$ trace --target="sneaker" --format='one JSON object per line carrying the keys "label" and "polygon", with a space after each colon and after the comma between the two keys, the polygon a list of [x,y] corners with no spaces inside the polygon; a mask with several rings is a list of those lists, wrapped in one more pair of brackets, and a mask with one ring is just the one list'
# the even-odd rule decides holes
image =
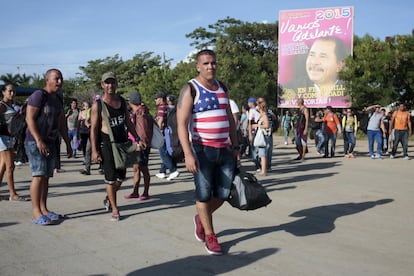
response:
{"label": "sneaker", "polygon": [[284,142],[285,145],[288,145],[288,142]]}
{"label": "sneaker", "polygon": [[371,159],[375,159],[375,155],[371,155],[370,157]]}
{"label": "sneaker", "polygon": [[14,162],[15,166],[22,166],[24,163],[20,161],[16,161]]}
{"label": "sneaker", "polygon": [[410,160],[410,157],[408,156],[406,156],[402,159],[406,160]]}
{"label": "sneaker", "polygon": [[383,158],[380,154],[376,154],[375,158],[378,159],[383,159]]}
{"label": "sneaker", "polygon": [[223,254],[222,249],[219,243],[218,242],[217,237],[213,234],[209,234],[211,235],[206,235],[205,239],[205,248],[209,254],[214,255],[221,255]]}
{"label": "sneaker", "polygon": [[55,170],[54,168],[54,173],[61,173],[65,172],[65,170],[61,168],[56,168]]}
{"label": "sneaker", "polygon": [[395,156],[391,154],[390,157],[390,159],[394,159],[395,157]]}
{"label": "sneaker", "polygon": [[161,179],[164,179],[166,177],[165,173],[158,173],[156,174],[155,175],[155,176]]}
{"label": "sneaker", "polygon": [[205,236],[204,229],[198,214],[194,216],[195,233],[195,238],[200,242],[204,242],[205,240]]}
{"label": "sneaker", "polygon": [[171,180],[179,176],[179,172],[177,171],[175,171],[171,173],[167,179],[167,180]]}

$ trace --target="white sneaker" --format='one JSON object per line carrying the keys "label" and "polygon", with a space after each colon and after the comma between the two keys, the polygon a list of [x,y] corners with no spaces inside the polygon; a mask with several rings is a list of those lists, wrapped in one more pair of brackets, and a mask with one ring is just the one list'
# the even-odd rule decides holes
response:
{"label": "white sneaker", "polygon": [[178,171],[174,171],[176,172],[171,173],[167,179],[167,180],[171,180],[179,176],[180,173]]}
{"label": "white sneaker", "polygon": [[284,142],[285,145],[289,144],[287,143],[289,142]]}
{"label": "white sneaker", "polygon": [[156,174],[155,175],[155,176],[161,179],[164,179],[166,177],[165,173],[158,173]]}
{"label": "white sneaker", "polygon": [[390,157],[390,159],[394,159],[394,155],[391,154]]}
{"label": "white sneaker", "polygon": [[408,156],[406,156],[402,159],[406,160],[410,160],[410,157]]}
{"label": "white sneaker", "polygon": [[24,163],[20,161],[16,161],[14,162],[15,166],[22,166],[23,164]]}

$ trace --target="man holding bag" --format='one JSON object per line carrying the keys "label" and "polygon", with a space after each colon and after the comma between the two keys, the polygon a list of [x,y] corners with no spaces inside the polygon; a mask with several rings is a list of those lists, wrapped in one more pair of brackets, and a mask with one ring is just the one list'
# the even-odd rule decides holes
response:
{"label": "man holding bag", "polygon": [[[92,161],[96,163],[102,161],[103,164],[107,195],[104,201],[105,207],[108,211],[112,207],[112,213],[111,220],[116,221],[120,220],[120,216],[116,199],[116,193],[119,189],[126,175],[126,168],[120,169],[116,169],[114,159],[111,140],[109,135],[110,131],[113,133],[114,142],[121,143],[128,141],[128,131],[134,136],[136,144],[136,150],[139,151],[146,148],[146,145],[140,141],[134,126],[130,120],[129,114],[125,100],[116,94],[118,83],[114,73],[109,72],[102,74],[101,82],[101,86],[103,90],[103,95],[100,100],[95,102],[92,106],[91,113],[91,135]],[[104,117],[106,112],[102,112],[103,105],[106,107],[110,126],[110,129]]]}

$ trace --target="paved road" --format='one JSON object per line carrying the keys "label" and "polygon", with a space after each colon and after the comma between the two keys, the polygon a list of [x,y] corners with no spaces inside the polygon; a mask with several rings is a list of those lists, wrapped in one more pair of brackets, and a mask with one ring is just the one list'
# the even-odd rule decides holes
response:
{"label": "paved road", "polygon": [[[272,173],[260,179],[273,201],[268,207],[248,212],[239,211],[226,204],[214,215],[217,234],[226,254],[220,257],[208,255],[201,244],[194,239],[192,218],[194,214],[193,185],[191,176],[184,172],[174,181],[160,180],[153,176],[150,191],[151,199],[147,201],[127,200],[121,197],[131,191],[131,177],[126,181],[118,196],[122,219],[118,222],[110,222],[110,214],[103,209],[104,187],[102,177],[95,168],[90,176],[80,175],[81,159],[63,159],[63,167],[67,172],[58,174],[52,179],[49,191],[49,206],[51,210],[67,215],[68,219],[57,225],[44,227],[31,224],[31,203],[0,201],[0,275],[296,275],[412,275],[414,268],[414,221],[412,212],[414,188],[414,160],[408,161],[400,159],[370,160],[366,153],[366,141],[359,141],[357,148],[359,154],[356,159],[345,159],[341,157],[322,159],[312,149],[304,163],[291,160],[297,156],[292,145],[282,146],[281,137],[276,137]],[[16,169],[16,185],[21,195],[28,195],[30,173],[27,165]],[[152,176],[156,173],[160,160],[155,152],[150,159]],[[242,163],[244,169],[253,170],[252,164],[246,159]],[[7,186],[1,185],[0,194],[7,194]],[[414,148],[411,144],[410,155],[414,157]]]}

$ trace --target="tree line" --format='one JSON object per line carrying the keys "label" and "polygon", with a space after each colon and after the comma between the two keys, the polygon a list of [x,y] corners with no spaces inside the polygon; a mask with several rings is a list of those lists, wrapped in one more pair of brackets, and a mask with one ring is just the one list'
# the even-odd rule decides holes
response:
{"label": "tree line", "polygon": [[[272,108],[277,108],[277,92],[278,22],[270,23],[245,22],[228,17],[206,27],[199,27],[185,36],[193,41],[189,44],[196,50],[210,48],[215,50],[219,65],[217,75],[228,87],[230,95],[239,105],[246,103],[249,97],[264,96]],[[346,60],[346,67],[339,76],[346,81],[349,92],[352,97],[352,107],[359,108],[376,103],[387,105],[393,102],[405,102],[411,109],[414,99],[414,29],[412,34],[400,35],[385,38],[383,41],[368,34],[362,37],[354,36],[353,55]],[[132,90],[139,90],[143,96],[143,100],[150,106],[154,105],[152,97],[155,93],[161,91],[177,96],[185,83],[196,75],[194,56],[173,66],[173,61],[153,52],[140,52],[128,60],[123,60],[118,54],[100,59],[88,61],[87,65],[78,67],[82,73],[65,80],[63,89],[66,102],[71,98],[90,101],[93,94],[100,93],[100,76],[107,71],[112,71],[117,74],[119,82],[118,92],[127,97]],[[44,76],[34,75],[34,76],[6,74],[0,77],[3,82],[28,87],[44,87]]]}

